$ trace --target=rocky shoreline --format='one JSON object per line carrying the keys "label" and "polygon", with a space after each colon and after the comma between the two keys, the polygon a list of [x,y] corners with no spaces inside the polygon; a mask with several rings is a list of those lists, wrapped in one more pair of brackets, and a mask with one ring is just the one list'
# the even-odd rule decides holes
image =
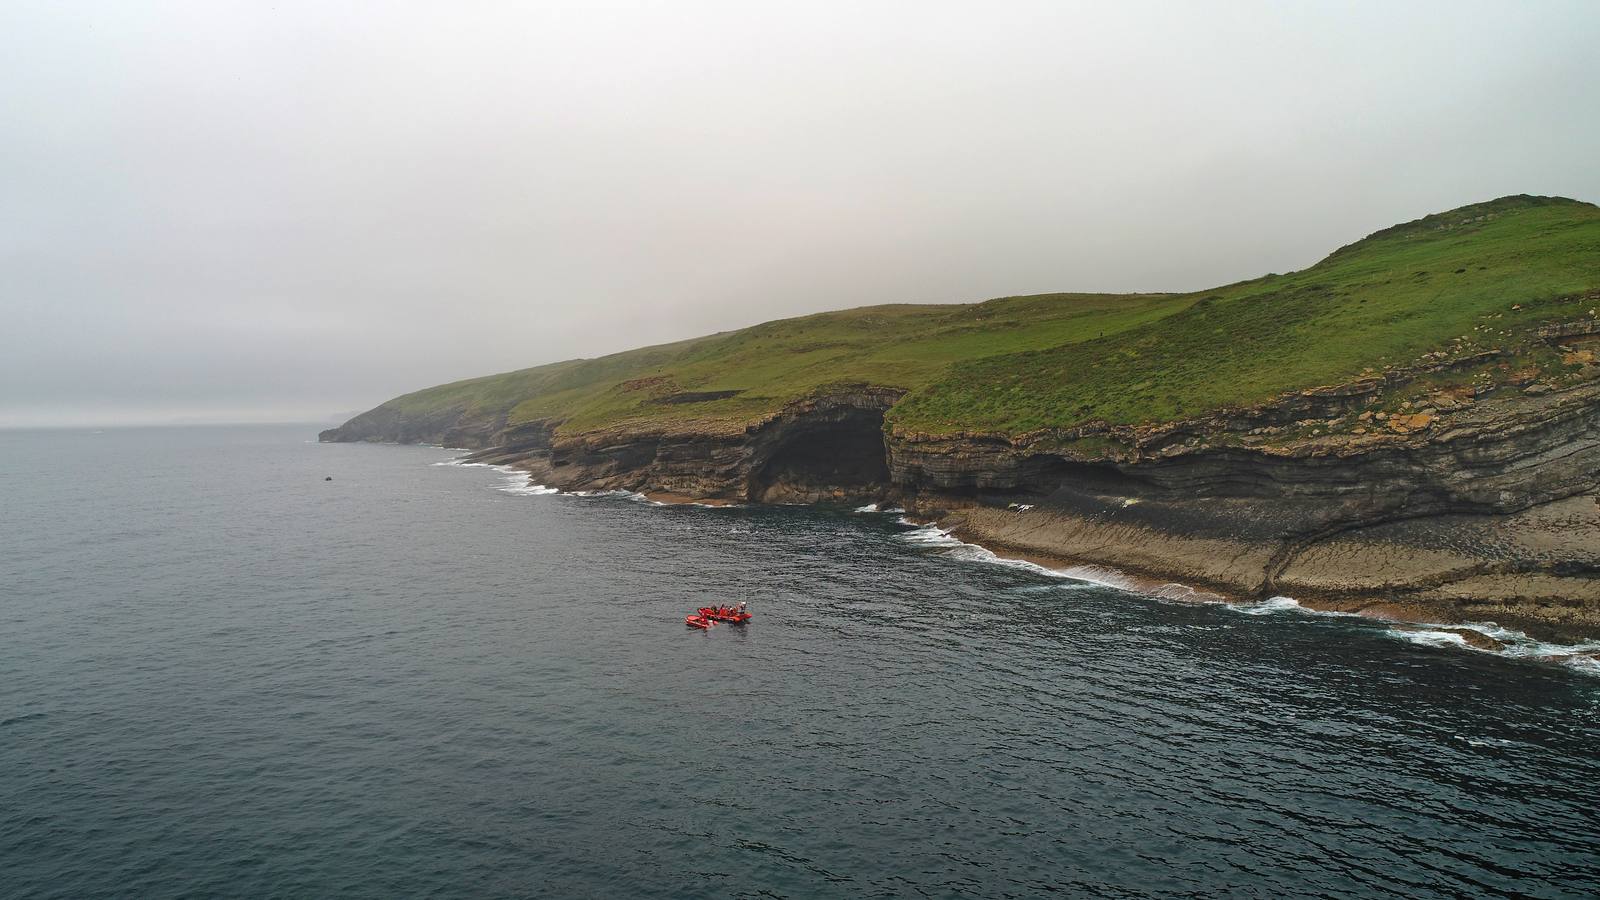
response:
{"label": "rocky shoreline", "polygon": [[[1509,644],[1480,630],[1483,624],[1503,625],[1538,639],[1558,644],[1579,644],[1596,637],[1596,629],[1554,624],[1547,620],[1502,612],[1498,621],[1472,618],[1454,604],[1411,600],[1376,599],[1358,595],[1344,596],[1313,595],[1276,598],[1290,601],[1294,609],[1356,616],[1380,621],[1398,629],[1455,635],[1463,645],[1488,652],[1502,652]],[[1274,598],[1243,595],[1222,584],[1200,585],[1174,581],[1162,574],[1055,555],[1006,543],[996,535],[1000,532],[976,528],[963,516],[928,522],[961,542],[983,548],[1001,559],[1022,561],[1056,572],[1090,571],[1103,574],[1118,586],[1163,599],[1188,602],[1240,604],[1272,603]],[[1600,650],[1573,650],[1571,655],[1600,662]]]}
{"label": "rocky shoreline", "polygon": [[475,461],[523,468],[537,482],[565,490],[621,490],[708,502],[893,503],[988,546],[1120,570],[1248,599],[1287,594],[1308,605],[1400,619],[1449,622],[1494,621],[1565,638],[1600,635],[1600,368],[1588,344],[1600,341],[1600,319],[1553,326],[1543,336],[1569,363],[1557,373],[1521,370],[1495,353],[1439,353],[1342,384],[1295,392],[1258,406],[1149,426],[1090,426],[1020,435],[914,433],[885,423],[903,391],[870,384],[836,386],[742,427],[725,423],[627,423],[569,434],[558,421],[485,422],[460,409],[414,421],[382,408],[322,434],[322,439],[442,443],[476,449]]}
{"label": "rocky shoreline", "polygon": [[[1272,547],[1218,536],[1181,535],[1137,525],[1096,521],[1056,510],[974,506],[955,510],[921,510],[921,515],[965,541],[988,548],[1000,555],[1028,560],[1051,568],[1087,565],[1107,567],[1124,574],[1150,591],[1174,584],[1236,603],[1287,595],[1307,609],[1348,613],[1399,623],[1459,624],[1491,621],[1546,640],[1569,643],[1600,636],[1600,601],[1592,580],[1584,576],[1516,573],[1507,565],[1497,574],[1484,574],[1485,562],[1473,554],[1440,551],[1438,542],[1419,539],[1424,530],[1446,535],[1459,527],[1495,528],[1499,522],[1456,523],[1422,520],[1408,524],[1419,529],[1411,535],[1347,535],[1320,544],[1304,569],[1318,577],[1302,577],[1300,568],[1268,590],[1257,583]],[[1588,539],[1600,538],[1600,508],[1588,497],[1525,513],[1509,528],[1549,536],[1563,529],[1573,515],[1590,518]],[[1468,642],[1482,646],[1486,639],[1467,634]]]}

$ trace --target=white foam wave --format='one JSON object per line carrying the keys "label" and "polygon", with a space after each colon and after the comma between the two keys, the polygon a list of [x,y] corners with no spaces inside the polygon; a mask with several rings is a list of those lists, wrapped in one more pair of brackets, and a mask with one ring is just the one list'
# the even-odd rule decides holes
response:
{"label": "white foam wave", "polygon": [[[899,507],[884,507],[875,502],[854,509],[853,512],[859,514],[873,514],[875,513],[903,515],[907,511],[903,508]],[[901,524],[911,524],[905,520],[901,519]]]}
{"label": "white foam wave", "polygon": [[903,525],[912,526],[913,530],[899,534],[899,538],[909,543],[925,546],[953,547],[960,546],[966,546],[965,542],[953,537],[949,531],[930,524],[918,524],[902,517],[898,522]]}
{"label": "white foam wave", "polygon": [[[557,489],[538,484],[534,484],[529,473],[511,466],[497,465],[485,466],[506,476],[505,481],[495,489],[505,493],[519,495],[544,495],[560,493]],[[471,465],[484,465],[482,464],[467,464]]]}
{"label": "white foam wave", "polygon": [[1274,596],[1258,603],[1240,604],[1226,604],[1230,609],[1248,615],[1254,615],[1258,616],[1290,611],[1299,612],[1309,612],[1294,599],[1286,596]]}
{"label": "white foam wave", "polygon": [[1435,631],[1418,628],[1414,629],[1393,628],[1384,632],[1389,636],[1398,638],[1414,644],[1431,647],[1472,648],[1461,634],[1445,631]]}
{"label": "white foam wave", "polygon": [[1335,610],[1321,610],[1305,607],[1293,598],[1285,596],[1274,596],[1261,601],[1240,603],[1226,602],[1221,604],[1228,609],[1242,614],[1258,616],[1282,613],[1292,613],[1311,616],[1360,618],[1359,614]]}
{"label": "white foam wave", "polygon": [[[1600,676],[1600,641],[1594,640],[1568,645],[1539,641],[1522,632],[1489,622],[1452,625],[1433,623],[1403,623],[1386,627],[1383,633],[1387,636],[1420,646],[1481,652],[1509,658],[1561,664],[1588,674]],[[1363,618],[1360,613],[1306,608],[1291,597],[1276,596],[1256,603],[1223,603],[1226,608],[1242,614],[1259,616],[1283,613],[1330,617]],[[1500,643],[1499,648],[1476,645],[1460,632],[1464,630],[1477,632]]]}
{"label": "white foam wave", "polygon": [[[1538,640],[1518,630],[1503,627],[1493,622],[1477,622],[1450,626],[1430,624],[1407,628],[1398,627],[1387,629],[1385,635],[1420,645],[1470,650],[1510,658],[1557,664],[1591,675],[1600,676],[1600,640],[1590,640],[1572,644],[1563,644]],[[1462,630],[1477,632],[1498,642],[1503,646],[1497,648],[1474,645],[1462,634]]]}
{"label": "white foam wave", "polygon": [[1028,561],[1001,557],[986,549],[976,545],[962,543],[946,552],[948,556],[960,559],[1015,569],[1049,577],[1065,579],[1072,577],[1059,571]]}
{"label": "white foam wave", "polygon": [[1055,569],[1024,559],[1009,559],[987,548],[961,540],[944,528],[911,520],[901,515],[895,522],[913,529],[898,536],[903,542],[942,550],[948,556],[973,562],[986,562],[991,565],[1005,565],[1006,569],[1019,569],[1048,577],[1076,581],[1169,601],[1222,602],[1221,596],[1174,583],[1168,583],[1153,589],[1124,573],[1099,565],[1070,565],[1064,569]]}
{"label": "white foam wave", "polygon": [[611,490],[599,490],[577,491],[567,492],[572,496],[594,499],[623,499],[655,506],[666,506],[666,503],[652,499],[639,492],[616,489]]}
{"label": "white foam wave", "polygon": [[[1134,580],[1111,569],[1093,566],[1074,566],[1063,569],[1055,569],[1026,560],[1003,557],[984,547],[963,541],[953,536],[951,532],[931,524],[919,524],[903,517],[897,520],[900,524],[911,526],[912,530],[899,534],[900,539],[914,545],[943,551],[943,555],[959,560],[1006,567],[1044,576],[1142,593]],[[1166,587],[1190,591],[1181,585],[1170,585]]]}
{"label": "white foam wave", "polygon": [[696,501],[666,502],[650,498],[639,492],[619,490],[564,491],[558,488],[532,482],[529,473],[515,467],[481,462],[466,462],[466,456],[435,462],[430,465],[469,468],[486,468],[505,474],[508,480],[495,489],[506,493],[532,496],[559,495],[587,498],[610,498],[623,499],[655,506],[692,506],[710,509],[738,508],[742,504],[724,503],[712,503]]}
{"label": "white foam wave", "polygon": [[496,486],[496,490],[510,494],[530,496],[557,494],[561,493],[558,489],[540,484],[532,483],[529,473],[511,466],[477,462],[466,462],[464,456],[432,463],[431,465],[467,468],[487,468],[507,476],[501,484]]}
{"label": "white foam wave", "polygon": [[1057,571],[1061,576],[1088,583],[1136,593],[1140,592],[1136,581],[1125,574],[1110,568],[1091,565],[1076,565]]}
{"label": "white foam wave", "polygon": [[1600,660],[1592,656],[1569,656],[1569,657],[1551,660],[1593,677],[1600,677]]}
{"label": "white foam wave", "polygon": [[1211,592],[1197,589],[1183,584],[1170,582],[1159,586],[1153,590],[1146,589],[1145,592],[1159,599],[1188,603],[1221,603],[1225,600],[1221,595]]}
{"label": "white foam wave", "polygon": [[558,489],[539,484],[534,484],[529,481],[520,485],[515,483],[505,485],[499,488],[502,492],[513,494],[536,496],[557,494],[561,493]]}

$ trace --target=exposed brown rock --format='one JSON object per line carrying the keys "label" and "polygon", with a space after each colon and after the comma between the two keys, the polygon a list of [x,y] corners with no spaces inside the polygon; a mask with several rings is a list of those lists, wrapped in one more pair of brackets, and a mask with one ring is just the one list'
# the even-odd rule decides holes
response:
{"label": "exposed brown rock", "polygon": [[1391,430],[1403,434],[1408,434],[1424,430],[1431,426],[1435,419],[1435,415],[1425,412],[1415,414],[1390,416],[1387,421],[1387,425]]}
{"label": "exposed brown rock", "polygon": [[[928,434],[883,427],[901,392],[862,384],[798,401],[754,423],[627,424],[567,435],[556,421],[475,421],[458,409],[412,419],[381,407],[323,435],[328,440],[387,440],[484,447],[478,459],[526,467],[543,483],[569,489],[620,489],[734,501],[793,502],[895,500],[931,516],[948,515],[976,534],[1003,544],[1244,595],[1280,593],[1347,604],[1366,612],[1375,599],[1433,610],[1436,620],[1488,618],[1600,630],[1600,381],[1525,381],[1533,390],[1496,392],[1486,379],[1428,393],[1403,414],[1374,409],[1422,373],[1491,362],[1493,353],[1427,361],[1427,368],[1397,368],[1339,385],[1293,392],[1267,403],[1174,422],[1124,426],[1098,422],[1026,434],[968,433]],[[638,390],[677,390],[642,378]],[[1529,372],[1508,369],[1496,377],[1515,381]],[[1350,419],[1367,424],[1339,432]]]}

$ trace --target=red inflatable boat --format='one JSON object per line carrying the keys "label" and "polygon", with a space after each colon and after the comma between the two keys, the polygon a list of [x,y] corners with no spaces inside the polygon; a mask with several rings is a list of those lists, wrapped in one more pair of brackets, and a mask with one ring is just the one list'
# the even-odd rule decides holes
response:
{"label": "red inflatable boat", "polygon": [[711,619],[699,614],[686,615],[686,626],[701,629],[708,629],[712,627],[713,623]]}
{"label": "red inflatable boat", "polygon": [[750,621],[754,616],[749,612],[739,613],[736,609],[729,607],[703,607],[698,610],[699,617],[713,621],[735,624],[744,624]]}

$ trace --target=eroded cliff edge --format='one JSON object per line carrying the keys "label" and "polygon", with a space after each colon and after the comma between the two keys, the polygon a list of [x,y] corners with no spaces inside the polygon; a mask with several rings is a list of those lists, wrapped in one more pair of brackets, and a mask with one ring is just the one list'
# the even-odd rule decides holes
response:
{"label": "eroded cliff edge", "polygon": [[476,448],[475,460],[524,468],[535,481],[567,490],[623,490],[695,499],[777,503],[892,502],[989,545],[1073,562],[1097,564],[1237,596],[1286,595],[1332,607],[1414,619],[1491,620],[1571,634],[1600,634],[1600,370],[1589,344],[1600,340],[1600,319],[1551,327],[1545,337],[1572,362],[1568,376],[1541,382],[1491,353],[1426,359],[1348,383],[1288,394],[1266,404],[1155,426],[1093,426],[1015,436],[988,434],[927,435],[884,425],[902,391],[852,384],[796,402],[744,429],[704,426],[626,426],[562,435],[551,420],[466,430],[447,416],[425,423],[360,418],[322,435],[324,440],[412,440]]}
{"label": "eroded cliff edge", "polygon": [[886,305],[815,314],[667,344],[454,382],[399,396],[323,435],[323,439],[428,442],[476,449],[481,460],[524,467],[537,481],[568,490],[620,489],[688,499],[789,503],[889,501],[1010,550],[1102,565],[1235,595],[1289,594],[1302,601],[1413,618],[1498,620],[1600,633],[1600,447],[1600,207],[1566,198],[1513,195],[1394,225],[1340,248],[1310,267],[1183,294],[1046,294],[964,304]]}

